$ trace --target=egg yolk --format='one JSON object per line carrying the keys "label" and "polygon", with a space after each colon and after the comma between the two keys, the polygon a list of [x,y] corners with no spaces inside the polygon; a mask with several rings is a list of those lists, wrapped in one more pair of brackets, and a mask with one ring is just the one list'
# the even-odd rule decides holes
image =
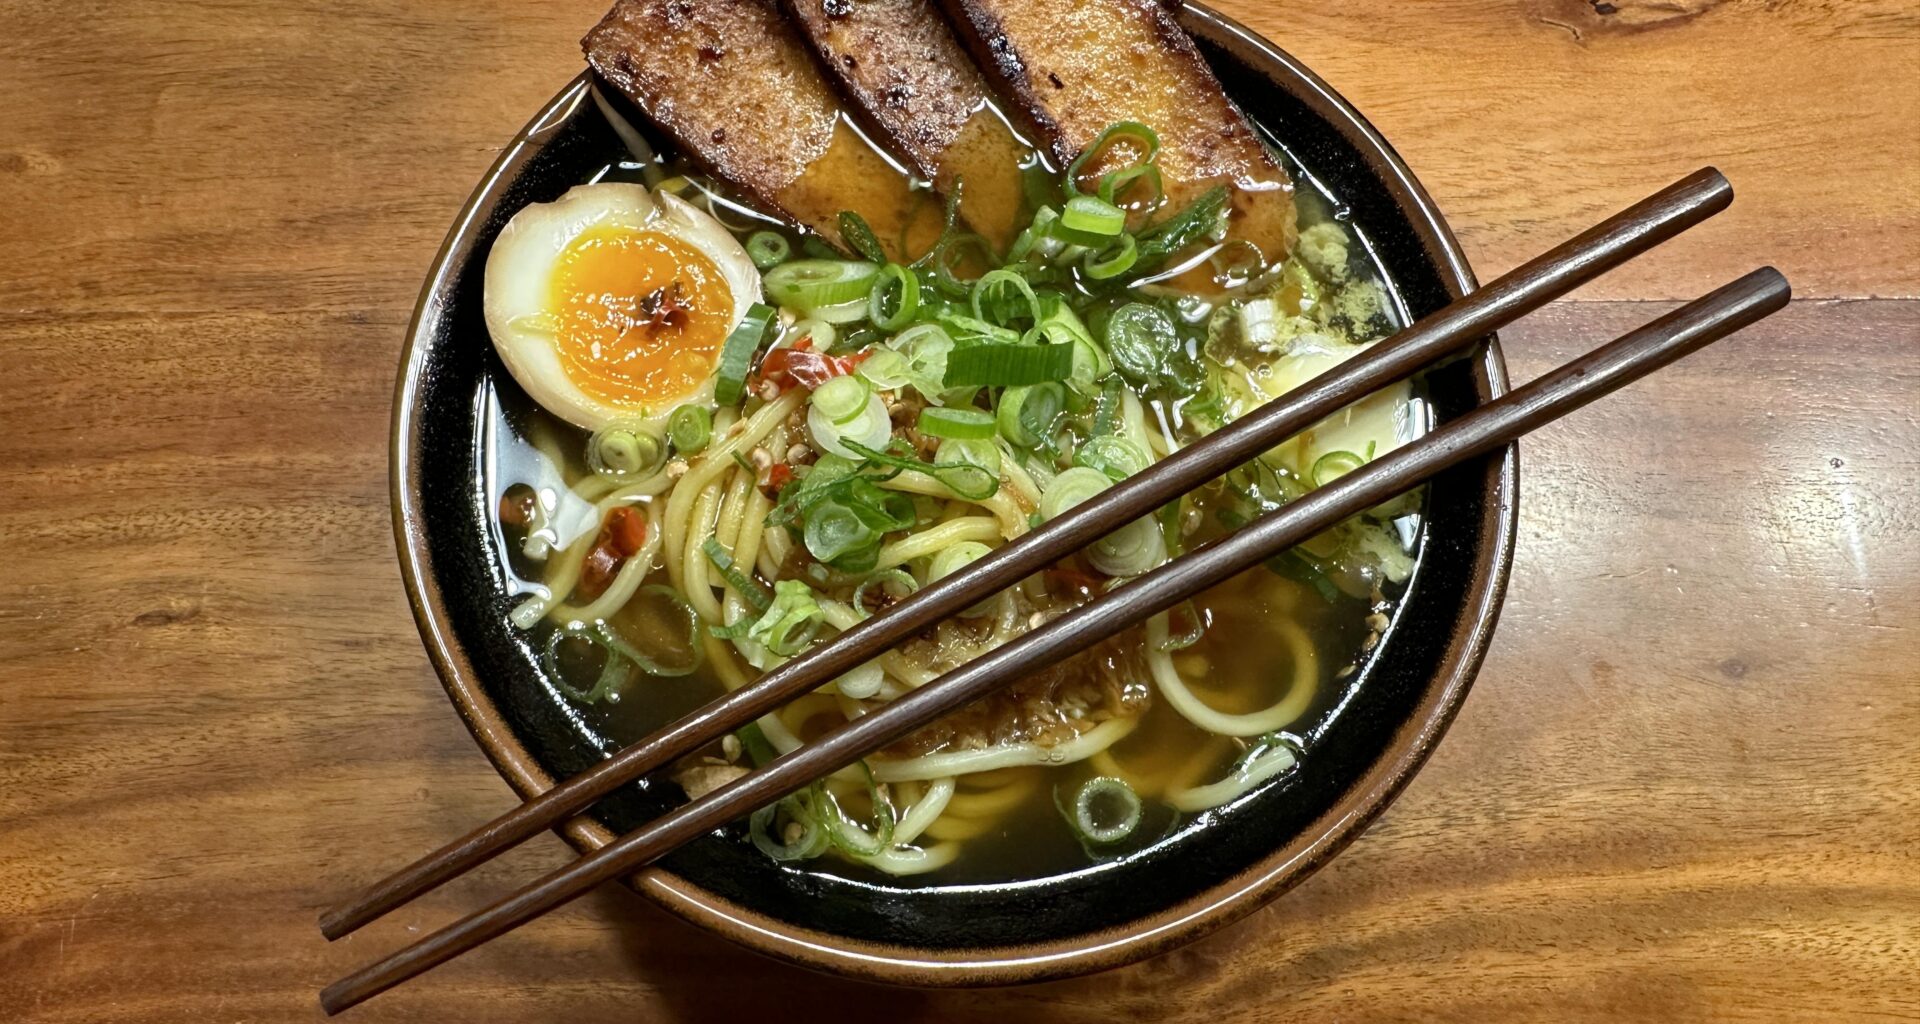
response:
{"label": "egg yolk", "polygon": [[650,409],[688,394],[712,374],[731,324],[734,304],[730,288],[715,263],[696,247],[672,235],[604,226],[580,234],[559,254],[551,280],[549,306],[560,318],[556,346],[567,375],[581,391],[606,403]]}

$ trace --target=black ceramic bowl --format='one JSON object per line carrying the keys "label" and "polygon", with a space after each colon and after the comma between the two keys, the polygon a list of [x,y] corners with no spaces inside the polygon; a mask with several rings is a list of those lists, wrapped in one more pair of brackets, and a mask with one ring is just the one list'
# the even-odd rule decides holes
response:
{"label": "black ceramic bowl", "polygon": [[[765,953],[831,971],[913,985],[1005,983],[1089,972],[1153,955],[1245,914],[1296,883],[1355,837],[1401,789],[1437,742],[1464,697],[1496,618],[1511,555],[1516,486],[1514,453],[1510,450],[1437,479],[1430,489],[1424,551],[1388,637],[1365,666],[1355,697],[1322,726],[1308,768],[1219,813],[1214,827],[1177,834],[1142,857],[1028,885],[993,888],[896,888],[780,869],[736,837],[707,837],[636,876],[633,887],[682,917]],[[392,482],[395,522],[405,580],[425,643],[453,701],[497,768],[526,797],[604,757],[607,743],[550,699],[531,651],[508,626],[480,472],[478,416],[487,387],[514,388],[493,354],[481,310],[485,255],[502,224],[527,203],[551,200],[624,152],[591,99],[585,74],[565,87],[506,150],[456,221],[425,286],[402,363],[392,434]],[[1241,107],[1346,205],[1409,314],[1422,316],[1475,286],[1457,243],[1420,185],[1377,133],[1327,85],[1287,55],[1226,18],[1194,5],[1182,20]],[[1430,374],[1426,387],[1439,419],[1450,418],[1505,391],[1504,365],[1491,338],[1483,353]],[[669,807],[677,790],[635,788],[603,803],[593,823],[568,830],[567,839],[584,853]]]}

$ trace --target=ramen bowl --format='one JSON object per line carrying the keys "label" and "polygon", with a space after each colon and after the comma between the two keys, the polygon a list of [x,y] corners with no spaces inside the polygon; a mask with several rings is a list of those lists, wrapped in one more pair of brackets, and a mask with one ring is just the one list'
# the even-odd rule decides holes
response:
{"label": "ramen bowl", "polygon": [[[735,836],[707,836],[633,876],[627,884],[669,912],[756,951],[819,970],[892,983],[945,986],[1019,983],[1097,971],[1156,955],[1247,914],[1299,883],[1351,841],[1391,802],[1433,750],[1465,697],[1497,618],[1512,550],[1517,488],[1515,452],[1510,449],[1439,476],[1428,486],[1417,565],[1382,641],[1359,665],[1348,697],[1316,727],[1312,756],[1299,769],[1167,836],[1136,856],[1034,880],[990,885],[894,884],[781,867]],[[510,625],[484,479],[494,392],[512,386],[491,347],[481,305],[486,254],[504,222],[528,203],[551,201],[622,156],[622,143],[582,74],[534,116],[475,190],[435,260],[410,330],[398,385],[391,441],[393,508],[404,579],[424,642],[451,699],[489,759],[522,797],[530,797],[606,757],[612,742],[537,681],[539,655]],[[1358,112],[1298,61],[1229,19],[1192,4],[1180,16],[1229,93],[1320,189],[1339,199],[1341,217],[1371,251],[1404,315],[1417,319],[1476,286],[1454,236],[1410,170]],[[1424,396],[1438,420],[1450,419],[1505,392],[1507,382],[1496,339],[1475,353],[1425,375]],[[681,798],[675,787],[640,784],[614,795],[563,834],[583,855],[668,809]]]}

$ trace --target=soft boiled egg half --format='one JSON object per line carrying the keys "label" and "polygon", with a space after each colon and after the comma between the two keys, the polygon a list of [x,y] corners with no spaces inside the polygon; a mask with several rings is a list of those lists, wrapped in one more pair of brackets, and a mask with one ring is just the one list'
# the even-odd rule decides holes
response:
{"label": "soft boiled egg half", "polygon": [[761,295],[761,282],[752,261],[738,241],[712,217],[673,195],[637,184],[605,182],[574,187],[553,203],[533,204],[515,214],[492,245],[485,272],[484,316],[497,350],[514,379],[545,409],[590,431],[615,422],[660,426],[679,405],[712,403],[714,377],[725,339]]}

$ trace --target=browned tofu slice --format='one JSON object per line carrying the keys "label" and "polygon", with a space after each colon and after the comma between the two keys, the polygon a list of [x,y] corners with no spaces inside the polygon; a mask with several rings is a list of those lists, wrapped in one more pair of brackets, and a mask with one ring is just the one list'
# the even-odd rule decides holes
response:
{"label": "browned tofu slice", "polygon": [[945,195],[964,182],[962,214],[969,224],[1002,248],[1012,237],[1022,207],[1021,166],[1033,160],[1033,152],[1008,126],[992,103],[988,84],[932,0],[783,0],[797,26],[816,48],[824,66],[887,144]]}
{"label": "browned tofu slice", "polygon": [[[1158,159],[1170,205],[1177,208],[1217,184],[1232,187],[1230,234],[1256,244],[1269,261],[1290,253],[1297,229],[1291,182],[1230,99],[1172,13],[1158,0],[940,0],[985,71],[1032,120],[1035,132],[1062,165],[1070,162],[1112,123],[1131,120],[1149,125],[1163,144]],[[1126,161],[1133,156],[1116,145],[1109,158]]]}
{"label": "browned tofu slice", "polygon": [[629,99],[692,158],[763,207],[838,242],[837,218],[844,209],[861,213],[889,249],[897,248],[909,225],[938,220],[938,208],[925,191],[912,191],[910,179],[847,123],[837,93],[772,0],[620,0],[582,42],[590,65]]}

